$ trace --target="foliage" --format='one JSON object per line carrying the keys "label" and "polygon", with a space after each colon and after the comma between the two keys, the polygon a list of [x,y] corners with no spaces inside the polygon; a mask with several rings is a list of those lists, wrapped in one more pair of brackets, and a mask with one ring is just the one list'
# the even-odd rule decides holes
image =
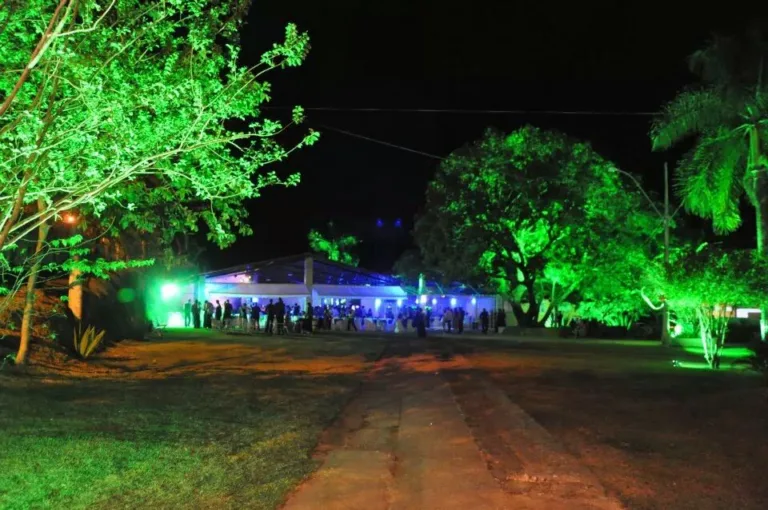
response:
{"label": "foliage", "polygon": [[666,105],[661,116],[654,122],[651,134],[654,149],[665,149],[688,137],[696,137],[695,145],[680,162],[678,169],[679,188],[686,208],[694,214],[711,219],[715,230],[721,233],[732,232],[742,224],[739,203],[741,197],[746,196],[753,206],[757,206],[758,194],[768,192],[758,186],[758,174],[766,172],[765,147],[768,142],[768,89],[762,76],[764,59],[768,54],[768,45],[757,35],[748,39],[718,36],[705,48],[690,56],[690,68],[698,74],[702,85],[684,91]]}
{"label": "foliage", "polygon": [[[627,260],[626,252],[643,253],[648,248],[647,237],[653,218],[645,212],[640,197],[624,189],[619,174],[611,163],[603,159],[587,144],[573,140],[560,133],[527,126],[508,135],[489,130],[482,139],[453,153],[443,162],[428,189],[425,213],[416,221],[415,236],[427,264],[437,267],[450,279],[479,278],[494,284],[495,289],[516,303],[515,312],[520,325],[538,326],[542,324],[555,306],[578,288],[590,287],[608,272],[622,271],[631,275],[630,267],[638,257]],[[541,318],[539,312],[543,288],[551,288],[553,282],[557,286],[556,296]],[[528,302],[528,308],[524,313],[520,302]]]}
{"label": "foliage", "polygon": [[325,254],[328,260],[340,262],[352,266],[357,266],[359,262],[359,257],[349,251],[358,246],[360,242],[358,238],[352,235],[336,235],[333,222],[328,223],[328,235],[327,237],[315,229],[311,229],[308,235],[308,239],[310,248],[313,252]]}
{"label": "foliage", "polygon": [[703,244],[694,249],[690,247],[675,251],[671,270],[667,276],[659,265],[648,271],[655,293],[664,295],[670,307],[682,322],[696,325],[706,360],[712,368],[719,368],[721,352],[724,346],[729,322],[737,306],[753,306],[764,298],[762,290],[768,285],[765,263],[755,259],[754,251],[725,251]]}
{"label": "foliage", "polygon": [[16,358],[15,354],[11,353],[9,353],[3,357],[2,361],[0,364],[0,372],[4,369],[6,365],[12,366],[15,364]]}
{"label": "foliage", "polygon": [[249,1],[219,2],[208,0],[126,0],[99,3],[74,0],[35,0],[0,11],[0,69],[0,100],[0,251],[4,256],[41,225],[58,221],[67,210],[97,219],[112,207],[120,210],[111,229],[162,230],[167,237],[206,225],[208,238],[223,246],[232,242],[237,234],[250,234],[241,201],[259,196],[260,189],[272,185],[296,185],[299,175],[280,177],[274,172],[262,173],[262,167],[317,139],[314,131],[286,147],[275,140],[291,124],[301,122],[304,114],[296,107],[289,125],[261,117],[258,107],[269,99],[270,85],[260,79],[270,69],[300,65],[309,50],[308,36],[288,24],[284,41],[265,53],[258,64],[248,69],[239,64],[238,32]]}
{"label": "foliage", "polygon": [[99,332],[92,326],[90,326],[83,332],[81,326],[74,330],[74,348],[76,353],[83,359],[89,358],[102,342],[103,339],[106,333],[106,329]]}

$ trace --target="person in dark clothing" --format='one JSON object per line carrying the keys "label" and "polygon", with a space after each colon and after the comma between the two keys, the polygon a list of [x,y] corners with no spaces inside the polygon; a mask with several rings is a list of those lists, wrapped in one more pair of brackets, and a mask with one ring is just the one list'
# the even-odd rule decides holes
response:
{"label": "person in dark clothing", "polygon": [[416,328],[417,332],[417,338],[427,338],[426,323],[426,319],[425,315],[422,310],[418,308],[415,315],[414,320],[414,324]]}
{"label": "person in dark clothing", "polygon": [[273,333],[275,314],[275,306],[271,298],[265,310],[267,315],[266,327],[266,331],[269,335]]}
{"label": "person in dark clothing", "polygon": [[293,308],[293,310],[292,314],[296,317],[300,317],[301,313],[301,311],[300,307],[298,303],[296,303]]}
{"label": "person in dark clothing", "polygon": [[254,302],[251,308],[251,318],[253,325],[254,331],[260,331],[260,318],[261,310],[258,304]]}
{"label": "person in dark clothing", "polygon": [[275,306],[275,317],[277,324],[277,334],[285,334],[285,318],[286,308],[282,298],[278,298],[278,301]]}
{"label": "person in dark clothing", "polygon": [[[220,322],[222,317],[222,308],[220,303],[217,299],[216,302],[214,313],[214,318],[218,321]],[[219,327],[221,327],[221,324],[219,324]]]}
{"label": "person in dark clothing", "polygon": [[488,311],[484,308],[480,314],[480,318],[482,333],[487,335],[489,327],[490,319]]}
{"label": "person in dark clothing", "polygon": [[195,300],[193,305],[191,306],[191,310],[193,322],[193,327],[199,330],[200,326],[200,313],[201,311],[199,301]]}
{"label": "person in dark clothing", "polygon": [[213,304],[208,301],[204,302],[204,314],[203,327],[207,329],[212,329],[212,319],[214,311]]}
{"label": "person in dark clothing", "polygon": [[457,319],[457,327],[458,333],[462,333],[464,329],[464,326],[465,312],[463,308],[458,308],[456,313]]}
{"label": "person in dark clothing", "polygon": [[184,305],[184,323],[185,327],[189,327],[192,323],[192,301],[190,298]]}
{"label": "person in dark clothing", "polygon": [[233,313],[233,307],[229,300],[227,299],[224,304],[223,316],[224,328],[229,328],[231,321]]}
{"label": "person in dark clothing", "polygon": [[496,325],[495,329],[497,333],[499,332],[499,328],[503,328],[502,329],[506,327],[506,314],[503,308],[499,308],[496,317]]}

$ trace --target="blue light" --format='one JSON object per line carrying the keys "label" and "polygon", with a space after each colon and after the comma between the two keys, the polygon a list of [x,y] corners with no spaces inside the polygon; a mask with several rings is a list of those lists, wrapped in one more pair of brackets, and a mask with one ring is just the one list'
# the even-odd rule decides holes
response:
{"label": "blue light", "polygon": [[394,225],[397,228],[401,228],[402,226],[402,222],[399,218],[395,220]]}
{"label": "blue light", "polygon": [[376,224],[377,228],[382,228],[384,224],[382,219],[377,219]]}

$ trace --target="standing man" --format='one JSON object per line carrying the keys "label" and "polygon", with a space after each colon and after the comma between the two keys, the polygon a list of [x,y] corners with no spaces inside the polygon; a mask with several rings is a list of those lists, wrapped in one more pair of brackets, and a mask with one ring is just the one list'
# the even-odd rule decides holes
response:
{"label": "standing man", "polygon": [[201,324],[200,317],[201,308],[198,300],[195,300],[191,307],[191,310],[194,328],[199,329]]}
{"label": "standing man", "polygon": [[190,298],[184,305],[183,309],[184,313],[184,323],[185,327],[190,327],[192,324],[192,301]]}
{"label": "standing man", "polygon": [[226,299],[224,305],[223,317],[224,325],[224,329],[229,329],[231,325],[231,322],[233,314],[233,307],[229,299]]}
{"label": "standing man", "polygon": [[489,315],[488,311],[484,308],[480,314],[480,319],[482,331],[483,335],[488,333],[489,325]]}

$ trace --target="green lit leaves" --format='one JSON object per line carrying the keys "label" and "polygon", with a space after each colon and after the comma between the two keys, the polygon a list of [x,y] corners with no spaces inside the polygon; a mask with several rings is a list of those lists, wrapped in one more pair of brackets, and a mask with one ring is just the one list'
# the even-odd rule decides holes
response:
{"label": "green lit leaves", "polygon": [[[513,299],[525,294],[532,305],[538,303],[536,282],[554,282],[567,293],[591,284],[599,272],[618,267],[621,260],[630,249],[643,253],[649,248],[647,228],[650,222],[642,198],[624,189],[621,181],[609,162],[600,157],[589,145],[572,139],[561,133],[527,126],[509,134],[488,130],[483,138],[451,154],[441,165],[435,178],[428,187],[426,211],[416,222],[415,236],[428,264],[439,268],[449,277],[458,280],[479,276]],[[526,286],[526,292],[520,292],[518,286]]]}
{"label": "green lit leaves", "polygon": [[[299,177],[263,174],[263,166],[285,159],[292,151],[316,142],[319,134],[310,130],[287,147],[278,142],[289,125],[303,121],[303,111],[296,107],[289,122],[261,118],[259,108],[269,98],[270,84],[261,80],[264,72],[279,67],[299,65],[309,51],[309,38],[294,25],[287,25],[285,41],[276,44],[265,55],[263,65],[248,69],[238,64],[237,30],[250,2],[217,2],[210,0],[165,1],[148,4],[142,0],[122,0],[113,6],[105,23],[94,24],[110,4],[80,6],[80,15],[70,35],[58,37],[42,58],[13,103],[13,108],[0,121],[0,183],[1,213],[7,213],[17,195],[27,205],[43,197],[54,215],[73,206],[90,216],[107,215],[112,208],[125,209],[130,213],[119,217],[121,227],[153,230],[164,216],[178,210],[177,203],[205,201],[219,219],[209,230],[220,244],[230,243],[233,237],[219,233],[245,231],[244,214],[222,214],[239,206],[240,201],[257,196],[261,187],[278,184],[295,185]],[[23,69],[45,23],[30,20],[49,20],[56,3],[34,0],[24,9],[3,13],[5,30],[0,35],[0,69]],[[11,90],[18,74],[10,72],[0,74],[0,90]],[[9,243],[27,231],[24,218],[11,225]],[[0,213],[0,228],[4,227],[10,215]],[[193,229],[186,213],[184,221],[175,224]]]}

